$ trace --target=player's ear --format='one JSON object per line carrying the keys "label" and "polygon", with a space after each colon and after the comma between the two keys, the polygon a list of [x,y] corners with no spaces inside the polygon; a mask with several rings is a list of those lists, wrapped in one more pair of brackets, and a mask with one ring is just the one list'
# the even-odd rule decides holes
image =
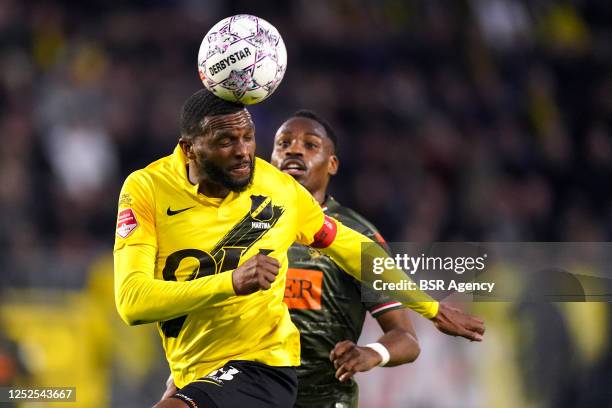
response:
{"label": "player's ear", "polygon": [[188,159],[192,160],[196,157],[193,151],[193,144],[191,140],[187,138],[183,137],[180,137],[179,141],[179,145],[184,154]]}
{"label": "player's ear", "polygon": [[337,156],[335,155],[331,155],[328,162],[328,173],[331,177],[337,174],[339,166],[339,160]]}

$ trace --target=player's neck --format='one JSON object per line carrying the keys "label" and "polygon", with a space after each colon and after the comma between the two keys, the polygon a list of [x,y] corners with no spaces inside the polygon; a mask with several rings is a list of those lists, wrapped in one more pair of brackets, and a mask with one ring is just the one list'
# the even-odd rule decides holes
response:
{"label": "player's neck", "polygon": [[324,205],[325,202],[327,197],[327,189],[329,182],[329,178],[321,180],[321,182],[318,186],[316,185],[317,184],[309,186],[315,191],[309,191],[311,194],[320,205]]}
{"label": "player's neck", "polygon": [[325,189],[322,189],[311,193],[312,195],[319,204],[322,205],[324,204],[326,197],[326,193]]}

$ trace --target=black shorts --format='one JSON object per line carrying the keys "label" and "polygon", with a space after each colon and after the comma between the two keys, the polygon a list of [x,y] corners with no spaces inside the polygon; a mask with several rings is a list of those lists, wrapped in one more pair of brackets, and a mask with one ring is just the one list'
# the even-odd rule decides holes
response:
{"label": "black shorts", "polygon": [[235,360],[237,361],[230,361],[222,367],[206,376],[191,383],[179,390],[172,398],[177,398],[183,401],[191,408],[267,408],[271,407],[288,408],[294,405],[297,393],[297,376],[293,367],[275,367],[256,362]]}

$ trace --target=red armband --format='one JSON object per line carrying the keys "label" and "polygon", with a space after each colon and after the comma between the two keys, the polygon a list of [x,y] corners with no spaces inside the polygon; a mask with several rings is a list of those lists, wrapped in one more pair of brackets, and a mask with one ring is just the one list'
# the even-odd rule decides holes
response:
{"label": "red armband", "polygon": [[337,232],[337,227],[336,222],[331,218],[325,215],[323,225],[319,231],[314,235],[314,240],[310,247],[317,248],[325,248],[332,244],[336,236]]}
{"label": "red armband", "polygon": [[379,232],[375,232],[374,235],[374,241],[378,242],[380,244],[386,245],[386,241],[385,240]]}

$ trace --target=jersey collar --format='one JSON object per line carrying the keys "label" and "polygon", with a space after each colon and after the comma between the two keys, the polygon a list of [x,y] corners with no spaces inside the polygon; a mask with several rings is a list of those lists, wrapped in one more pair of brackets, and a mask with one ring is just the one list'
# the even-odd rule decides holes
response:
{"label": "jersey collar", "polygon": [[187,170],[188,160],[178,143],[173,152],[172,158],[173,168],[182,186],[197,197],[199,185],[197,184],[195,185],[190,182],[187,174]]}
{"label": "jersey collar", "polygon": [[325,200],[321,206],[324,212],[333,211],[338,207],[341,205],[330,195],[326,195],[326,196]]}

